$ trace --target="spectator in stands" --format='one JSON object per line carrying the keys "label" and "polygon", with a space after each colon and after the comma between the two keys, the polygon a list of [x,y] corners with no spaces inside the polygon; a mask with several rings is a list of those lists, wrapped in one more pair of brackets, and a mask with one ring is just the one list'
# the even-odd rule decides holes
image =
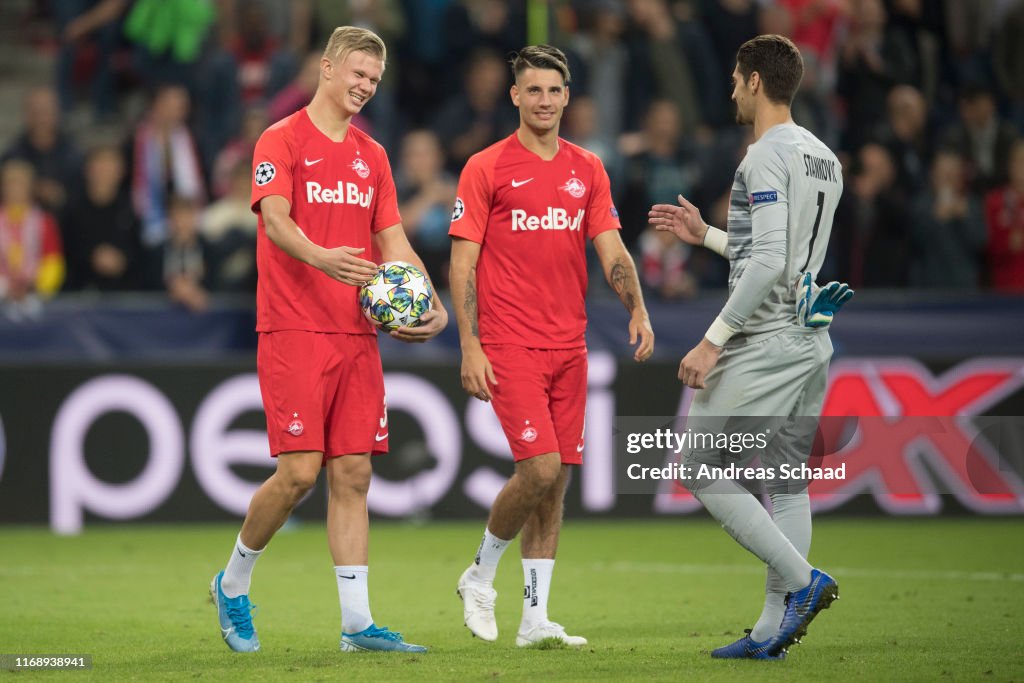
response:
{"label": "spectator in stands", "polygon": [[[628,102],[635,106],[642,106],[642,100],[631,98],[632,88],[630,53],[623,39],[627,24],[624,4],[616,0],[600,0],[581,11],[581,29],[572,36],[567,53],[575,80],[570,86],[573,93],[590,97],[594,103],[597,115],[592,138],[610,146],[615,145],[619,136],[627,128]],[[574,104],[566,109],[567,116],[571,114]]]}
{"label": "spectator in stands", "polygon": [[278,121],[292,114],[308,104],[316,90],[319,81],[321,53],[317,52],[311,52],[306,55],[293,79],[273,96],[268,105],[268,119],[272,122]]}
{"label": "spectator in stands", "polygon": [[251,166],[255,145],[263,131],[269,126],[266,110],[262,107],[254,105],[246,108],[243,113],[242,123],[239,135],[227,143],[218,153],[214,162],[212,174],[212,183],[213,197],[223,197],[230,191],[234,170],[241,162]]}
{"label": "spectator in stands", "polygon": [[187,125],[190,103],[188,92],[183,86],[165,85],[157,90],[147,116],[136,128],[133,139],[131,184],[133,204],[141,222],[141,242],[145,249],[152,250],[160,246],[168,237],[168,202],[171,195],[177,195],[199,203],[205,200],[204,180],[194,138]]}
{"label": "spectator in stands", "polygon": [[831,110],[831,102],[837,82],[839,50],[838,42],[847,32],[848,20],[854,0],[775,0],[774,3],[762,3],[760,17],[762,24],[766,14],[764,6],[773,4],[788,11],[790,15],[786,33],[800,49],[804,64],[804,75],[793,108],[794,117],[829,145],[835,147],[840,139],[837,121]]}
{"label": "spectator in stands", "polygon": [[230,27],[221,31],[221,43],[204,59],[199,78],[200,95],[197,99],[198,139],[205,167],[212,168],[218,153],[241,130],[244,108],[263,104],[270,94],[269,85],[275,70],[291,75],[294,70],[293,60],[288,52],[280,49],[280,44],[271,31],[266,8],[262,0],[250,0],[226,9],[234,15],[223,19]]}
{"label": "spectator in stands", "polygon": [[888,21],[886,28],[887,40],[900,47],[894,52],[901,53],[909,46],[912,50],[912,56],[906,56],[913,61],[913,71],[911,76],[910,63],[904,64],[905,78],[902,82],[912,83],[921,90],[927,102],[932,103],[936,100],[939,88],[940,68],[940,34],[946,33],[942,21],[942,10],[939,3],[928,0],[887,0]]}
{"label": "spectator in stands", "polygon": [[508,68],[499,54],[491,51],[483,51],[472,54],[467,67],[464,85],[441,107],[431,127],[445,143],[450,171],[459,171],[469,157],[505,136],[515,129],[515,122],[510,113],[516,111],[506,105],[509,92]]}
{"label": "spectator in stands", "polygon": [[978,86],[967,86],[961,92],[958,99],[960,120],[946,131],[943,146],[957,150],[968,163],[968,180],[972,191],[982,194],[1007,182],[1008,174],[1009,153],[1013,142],[1018,136],[1013,126],[1001,119],[997,111],[995,97],[989,90]]}
{"label": "spectator in stands", "polygon": [[230,174],[228,190],[224,196],[209,205],[202,215],[200,226],[200,236],[209,249],[209,272],[208,281],[212,291],[255,291],[256,277],[256,250],[257,216],[251,209],[252,162],[251,157],[247,159],[239,159]]}
{"label": "spectator in stands", "polygon": [[644,287],[652,291],[663,299],[689,298],[697,294],[697,282],[688,269],[692,248],[669,233],[647,229],[641,235],[639,241],[640,263],[640,278]]}
{"label": "spectator in stands", "polygon": [[1024,133],[1024,42],[1021,38],[1024,34],[1024,2],[1017,0],[997,28],[993,53],[994,70],[1003,94],[1009,99],[1011,120],[1019,132]]}
{"label": "spectator in stands", "polygon": [[233,74],[238,86],[242,104],[247,105],[262,103],[266,98],[274,64],[281,47],[269,24],[267,11],[263,3],[258,0],[250,0],[237,5],[238,30],[233,40],[225,46],[227,55],[233,59]]}
{"label": "spectator in stands", "polygon": [[992,75],[991,48],[995,28],[998,24],[1000,14],[1010,3],[987,0],[978,1],[946,0],[938,3],[944,12],[944,25],[948,42],[947,53],[953,69],[950,80],[955,84],[989,82]]}
{"label": "spectator in stands", "polygon": [[931,137],[929,131],[927,105],[921,92],[909,84],[893,87],[887,98],[887,119],[878,135],[879,141],[887,147],[897,166],[897,175],[896,182],[907,196],[915,196],[926,187],[931,153]]}
{"label": "spectator in stands", "polygon": [[839,260],[840,277],[854,286],[905,287],[908,283],[907,267],[910,260],[910,210],[908,197],[903,194],[896,182],[896,166],[887,148],[877,143],[869,143],[860,149],[850,171],[836,217],[837,256]]}
{"label": "spectator in stands", "polygon": [[835,65],[838,51],[836,42],[845,32],[846,23],[853,10],[854,1],[848,0],[776,0],[776,4],[788,9],[792,17],[792,40],[800,49],[805,61],[812,60],[820,71],[823,79],[831,85],[834,84]]}
{"label": "spectator in stands", "polygon": [[968,192],[965,161],[956,151],[942,150],[936,154],[931,167],[929,188],[914,201],[911,222],[911,244],[910,285],[917,287],[969,290],[978,288],[980,282],[981,264],[986,242],[986,229],[981,207],[977,197]]}
{"label": "spectator in stands", "polygon": [[888,92],[894,85],[918,83],[919,69],[914,45],[909,42],[906,34],[893,28],[888,22],[885,8],[881,0],[859,0],[851,24],[851,30],[841,50],[838,80],[838,93],[844,100],[846,111],[846,131],[843,144],[846,149],[855,149],[865,143],[883,120]]}
{"label": "spectator in stands", "polygon": [[672,0],[671,9],[679,34],[679,41],[686,54],[686,58],[692,70],[697,91],[700,95],[701,114],[704,121],[713,126],[733,126],[734,108],[729,100],[727,85],[732,86],[720,77],[728,68],[718,64],[717,52],[705,24],[701,19],[699,13],[700,0]]}
{"label": "spectator in stands", "polygon": [[68,275],[66,289],[128,290],[138,286],[139,248],[138,222],[133,210],[130,197],[124,186],[125,163],[121,149],[115,146],[101,146],[91,151],[85,161],[85,188],[71,197],[62,217],[61,228],[68,258]]}
{"label": "spectator in stands", "polygon": [[428,130],[415,130],[406,135],[402,143],[400,165],[395,178],[397,194],[403,225],[414,248],[423,260],[428,272],[434,274],[437,287],[447,287],[448,264],[451,248],[451,243],[448,234],[456,193],[457,184],[455,178],[444,170],[445,161],[441,143],[436,134]]}
{"label": "spectator in stands", "polygon": [[985,208],[988,237],[987,258],[989,281],[994,289],[1005,292],[1024,293],[1024,140],[1016,140],[1012,146],[1009,162],[1009,184],[990,192],[986,198]]}
{"label": "spectator in stands", "polygon": [[680,41],[680,32],[666,0],[630,0],[628,5],[630,21],[639,41],[645,48],[642,53],[639,49],[634,50],[634,59],[641,60],[645,72],[649,67],[654,91],[658,98],[672,102],[675,106],[682,132],[689,136],[704,122],[700,100],[697,95],[695,80],[685,51]]}
{"label": "spectator in stands", "polygon": [[8,316],[17,319],[36,316],[41,309],[40,298],[50,297],[59,290],[64,279],[65,267],[62,245],[55,219],[38,205],[33,196],[34,171],[31,165],[23,160],[13,159],[4,162],[0,170],[0,299]]}
{"label": "spectator in stands", "polygon": [[186,85],[191,93],[195,93],[200,70],[198,66],[205,40],[216,15],[216,3],[200,0],[132,0],[124,25],[124,35],[138,47],[136,55],[140,71],[146,75],[147,81],[160,84],[173,83]]}
{"label": "spectator in stands", "polygon": [[641,233],[648,229],[648,211],[653,204],[676,203],[676,195],[693,196],[693,190],[700,181],[700,168],[696,158],[696,149],[684,147],[679,111],[675,104],[668,100],[656,100],[651,105],[645,118],[644,130],[634,138],[630,138],[630,143],[626,149],[629,153],[624,163],[624,191],[619,208],[622,226],[622,238],[628,249],[635,250]]}
{"label": "spectator in stands", "polygon": [[446,13],[444,34],[447,56],[455,63],[460,63],[475,52],[486,49],[503,55],[517,50],[527,42],[526,29],[525,3],[502,0],[457,0],[449,5]]}
{"label": "spectator in stands", "polygon": [[565,108],[561,131],[563,136],[570,141],[597,155],[601,160],[610,178],[613,195],[619,196],[621,188],[619,181],[622,171],[622,158],[618,151],[616,143],[600,136],[598,132],[598,121],[600,114],[595,100],[588,95],[572,95],[571,105]]}
{"label": "spectator in stands", "polygon": [[18,158],[28,162],[34,169],[36,199],[45,210],[56,213],[60,211],[67,200],[68,194],[80,182],[81,158],[74,140],[62,130],[57,93],[52,87],[38,86],[29,90],[24,101],[22,131],[3,155],[4,159]]}
{"label": "spectator in stands", "polygon": [[208,270],[206,246],[199,233],[200,206],[196,200],[180,195],[172,195],[168,209],[169,237],[162,247],[163,261],[163,278],[170,300],[193,312],[203,312],[209,308],[209,297],[206,285]]}
{"label": "spectator in stands", "polygon": [[405,40],[397,49],[402,68],[399,77],[399,103],[402,110],[411,116],[410,125],[419,126],[429,123],[436,107],[438,90],[449,92],[459,86],[459,69],[453,69],[448,52],[446,21],[448,11],[455,0],[438,0],[420,1],[402,0],[402,6],[408,29]]}
{"label": "spectator in stands", "polygon": [[81,56],[83,45],[89,42],[94,48],[91,61],[94,66],[91,76],[92,90],[92,104],[95,117],[101,120],[116,113],[112,56],[117,45],[121,16],[131,0],[51,0],[51,7],[54,15],[55,27],[60,46],[57,61],[56,79],[60,97],[60,105],[64,112],[70,112],[74,104],[74,72],[77,59]]}
{"label": "spectator in stands", "polygon": [[[717,74],[730,73],[735,64],[737,51],[742,43],[758,34],[760,5],[754,0],[699,0],[698,11],[701,23],[705,26],[715,53],[716,68]],[[729,100],[732,89],[731,85],[721,91],[722,105],[730,114],[727,124],[733,124],[732,115],[735,111],[735,105]]]}

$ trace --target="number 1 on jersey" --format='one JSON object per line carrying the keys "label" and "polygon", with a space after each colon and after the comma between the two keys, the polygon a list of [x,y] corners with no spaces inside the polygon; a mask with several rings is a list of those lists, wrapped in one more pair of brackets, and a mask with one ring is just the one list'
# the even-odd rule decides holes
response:
{"label": "number 1 on jersey", "polygon": [[822,216],[825,197],[824,191],[819,191],[817,195],[817,215],[813,226],[812,233],[809,245],[808,254],[807,258],[804,264],[800,269],[801,273],[806,271],[812,254],[814,245],[818,232]]}

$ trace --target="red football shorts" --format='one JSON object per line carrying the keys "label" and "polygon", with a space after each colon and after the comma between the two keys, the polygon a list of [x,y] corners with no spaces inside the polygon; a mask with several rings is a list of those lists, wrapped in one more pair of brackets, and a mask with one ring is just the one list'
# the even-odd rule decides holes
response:
{"label": "red football shorts", "polygon": [[517,462],[538,455],[555,452],[560,453],[562,464],[580,464],[582,459],[587,383],[587,356],[585,347],[566,349],[534,349],[511,345],[486,345],[484,349],[494,371],[498,384],[491,387],[493,406]]}
{"label": "red football shorts", "polygon": [[272,455],[295,451],[318,451],[324,453],[324,464],[328,458],[349,454],[384,453],[388,451],[388,429],[382,368],[376,336],[300,331],[277,331],[259,334],[257,362],[258,376],[267,424],[268,437]]}

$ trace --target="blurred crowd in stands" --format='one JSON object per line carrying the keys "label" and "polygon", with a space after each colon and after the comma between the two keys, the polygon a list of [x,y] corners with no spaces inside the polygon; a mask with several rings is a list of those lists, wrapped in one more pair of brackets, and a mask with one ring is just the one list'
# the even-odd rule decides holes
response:
{"label": "blurred crowd in stands", "polygon": [[[207,307],[210,292],[255,290],[255,220],[248,203],[253,145],[267,125],[305,106],[316,86],[322,48],[335,25],[362,25],[380,34],[390,50],[387,71],[376,96],[355,122],[389,149],[405,228],[441,286],[447,278],[448,226],[458,173],[469,156],[514,131],[519,118],[509,99],[508,53],[527,43],[527,0],[35,0],[25,15],[25,48],[54,61],[52,84],[33,84],[23,104],[21,133],[3,144],[0,174],[0,295],[31,315],[35,293],[47,297],[58,291],[164,289],[174,301],[196,311]],[[550,0],[547,12],[548,40],[568,52],[574,77],[561,135],[599,154],[610,174],[627,241],[651,295],[675,299],[726,283],[726,261],[646,229],[647,208],[682,194],[698,205],[708,223],[725,227],[730,183],[752,133],[734,123],[730,78],[737,46],[758,33],[785,33],[801,47],[807,69],[794,108],[794,118],[838,151],[847,182],[825,270],[817,279],[841,279],[861,287],[1024,290],[1024,0]]]}

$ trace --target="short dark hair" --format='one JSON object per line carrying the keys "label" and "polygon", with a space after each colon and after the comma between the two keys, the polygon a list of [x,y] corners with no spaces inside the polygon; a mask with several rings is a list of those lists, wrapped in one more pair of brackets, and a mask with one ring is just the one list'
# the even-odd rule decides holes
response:
{"label": "short dark hair", "polygon": [[801,82],[804,70],[802,57],[796,45],[789,39],[780,35],[770,34],[755,37],[742,44],[737,53],[737,67],[746,84],[754,71],[759,74],[765,93],[769,100],[776,103],[791,104]]}
{"label": "short dark hair", "polygon": [[540,69],[549,69],[559,71],[566,86],[570,83],[571,77],[566,56],[560,49],[549,45],[534,45],[522,48],[518,53],[513,53],[509,61],[516,79],[524,71],[529,68]]}

